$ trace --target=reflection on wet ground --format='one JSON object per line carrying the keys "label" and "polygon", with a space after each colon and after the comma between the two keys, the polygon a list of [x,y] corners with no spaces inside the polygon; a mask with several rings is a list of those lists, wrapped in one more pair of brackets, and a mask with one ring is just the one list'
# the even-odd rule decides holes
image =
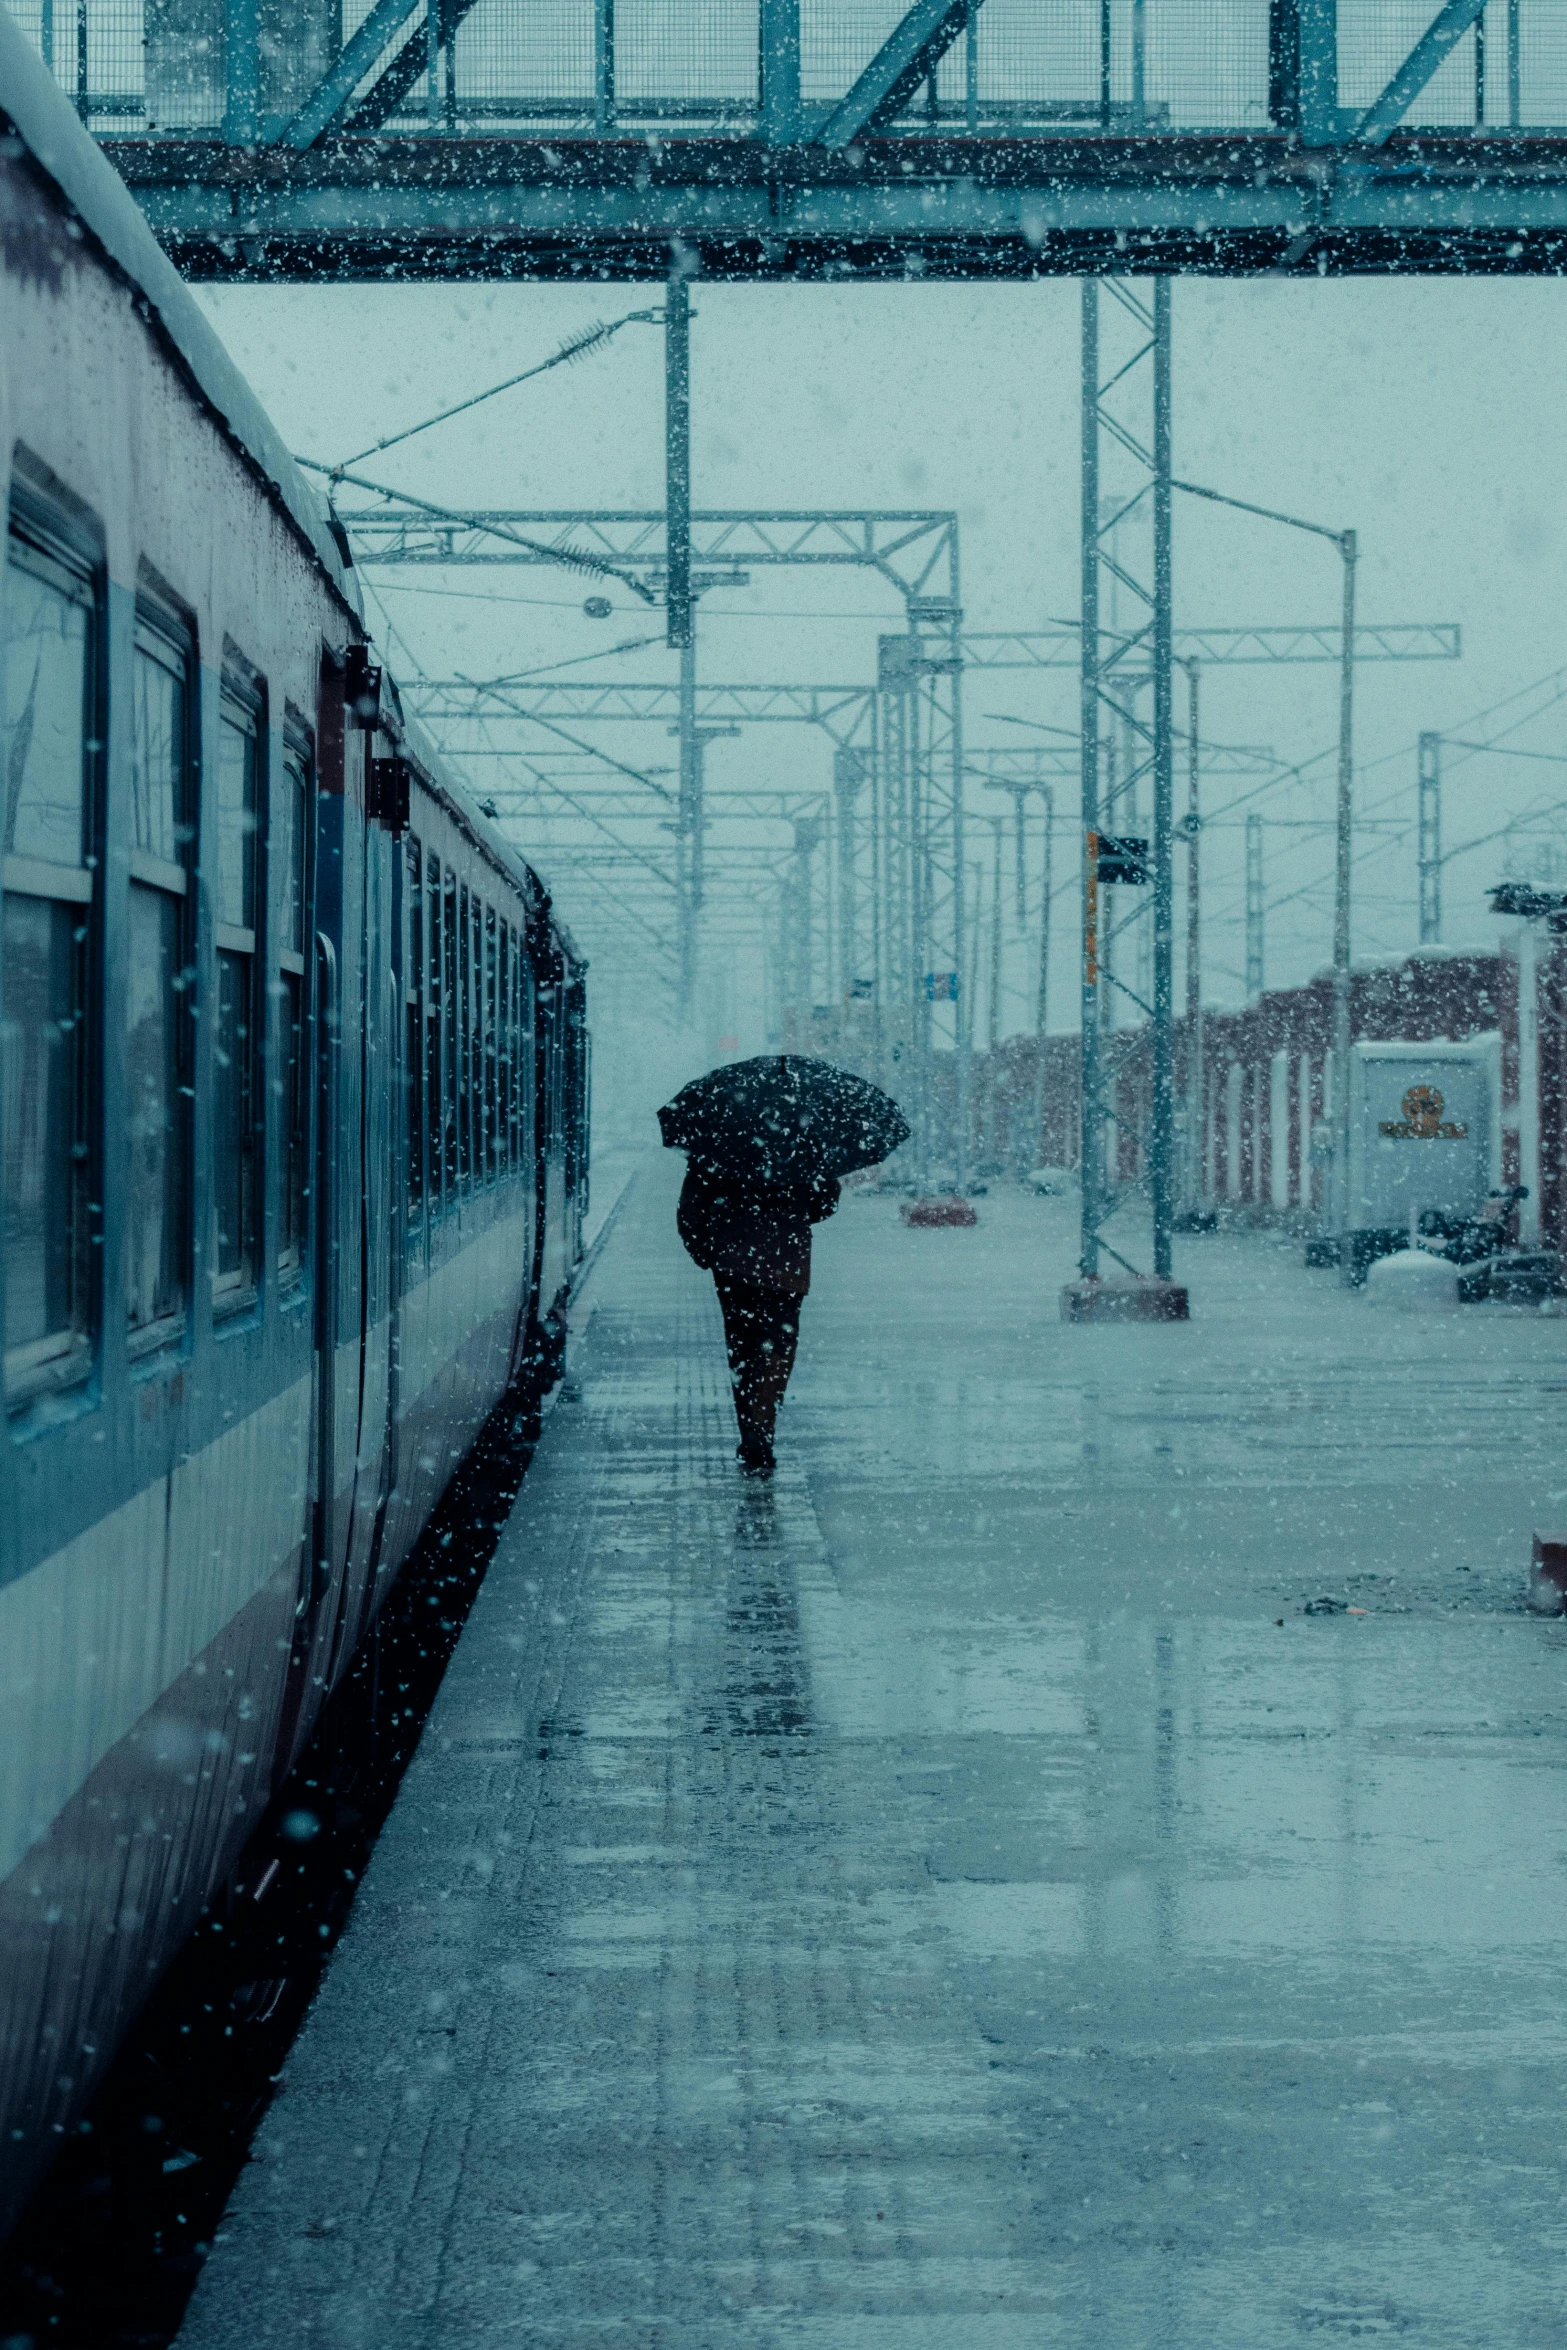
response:
{"label": "reflection on wet ground", "polygon": [[644,1176],[600,1266],[573,1397],[558,1410],[186,2330],[196,2347],[631,2344],[683,2350],[1255,2350],[1342,2337],[1501,2350],[1567,2344],[1567,2238],[1559,2187],[1567,2039],[1553,1968],[1567,1918],[1567,1628],[1521,1608],[1530,1527],[1563,1511],[1567,1323],[1511,1309],[1387,1319],[1262,1235],[1194,1239],[1189,1329],[1065,1330],[1054,1307],[1072,1252],[1065,1204],[993,1195],[976,1231],[909,1232],[886,1200],[853,1201],[825,1231],[772,1487],[739,1482],[711,1290],[677,1252],[668,1167]]}

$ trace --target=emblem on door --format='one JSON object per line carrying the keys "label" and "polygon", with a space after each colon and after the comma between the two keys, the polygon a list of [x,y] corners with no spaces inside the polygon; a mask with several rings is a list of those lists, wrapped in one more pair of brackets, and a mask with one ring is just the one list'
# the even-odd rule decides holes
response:
{"label": "emblem on door", "polygon": [[1380,1136],[1396,1139],[1461,1139],[1467,1136],[1467,1125],[1444,1120],[1445,1098],[1438,1087],[1417,1083],[1406,1091],[1402,1099],[1403,1119],[1394,1121],[1380,1121],[1378,1129]]}

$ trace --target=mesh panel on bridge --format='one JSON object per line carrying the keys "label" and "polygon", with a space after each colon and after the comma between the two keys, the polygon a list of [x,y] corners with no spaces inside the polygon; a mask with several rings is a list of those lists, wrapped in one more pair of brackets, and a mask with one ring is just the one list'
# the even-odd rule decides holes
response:
{"label": "mesh panel on bridge", "polygon": [[[223,118],[224,0],[11,0],[14,15],[99,130],[214,131]],[[433,95],[421,70],[389,127],[495,129],[521,123],[586,127],[595,115],[595,0],[478,0],[459,28]],[[615,101],[622,120],[749,130],[756,119],[758,0],[617,0]],[[1141,99],[1150,128],[1259,128],[1267,122],[1269,0],[1145,0]],[[1099,0],[1067,0],[1045,12],[1034,0],[984,0],[976,20],[977,104],[982,129],[1081,127],[1097,122],[1101,101]],[[1516,83],[1517,119],[1524,128],[1567,125],[1567,13],[1557,0],[1517,0],[1517,77],[1510,68],[1508,0],[1491,0],[1484,17],[1484,120],[1507,125]],[[842,96],[900,17],[904,0],[803,0],[801,94],[809,106]],[[1340,104],[1361,107],[1375,97],[1432,18],[1432,0],[1339,0]],[[339,11],[324,0],[261,0],[263,111],[287,114],[310,87],[309,56],[334,50]],[[1476,122],[1477,45],[1467,34],[1409,109],[1410,123],[1459,127]],[[1137,119],[1133,0],[1112,0],[1110,100],[1117,129]],[[968,102],[968,60],[960,37],[937,72],[937,120],[960,127]],[[368,15],[372,0],[347,0],[340,17],[344,37]],[[903,120],[914,131],[931,118],[923,92]],[[423,18],[415,16],[406,36],[423,53]],[[362,100],[389,61],[384,55],[360,87]]]}

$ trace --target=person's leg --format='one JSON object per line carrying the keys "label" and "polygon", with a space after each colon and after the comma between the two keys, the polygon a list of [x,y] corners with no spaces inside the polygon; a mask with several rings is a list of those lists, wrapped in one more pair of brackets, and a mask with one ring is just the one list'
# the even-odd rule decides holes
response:
{"label": "person's leg", "polygon": [[776,1415],[794,1360],[797,1343],[800,1299],[795,1296],[714,1276],[724,1323],[740,1439],[740,1456],[748,1466],[770,1468]]}
{"label": "person's leg", "polygon": [[755,1382],[760,1363],[760,1323],[757,1311],[758,1293],[752,1286],[714,1275],[722,1315],[733,1393],[742,1449],[757,1433],[754,1405]]}
{"label": "person's leg", "polygon": [[791,1374],[797,1349],[801,1300],[794,1294],[775,1291],[760,1292],[756,1309],[757,1363],[752,1383],[757,1421],[770,1444],[774,1433],[777,1413]]}

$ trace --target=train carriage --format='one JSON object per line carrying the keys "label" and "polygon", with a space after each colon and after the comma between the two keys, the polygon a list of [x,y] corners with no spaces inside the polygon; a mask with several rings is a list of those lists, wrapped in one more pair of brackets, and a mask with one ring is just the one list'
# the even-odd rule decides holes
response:
{"label": "train carriage", "polygon": [[0,997],[0,1281],[7,1425],[0,1449],[0,2227],[11,2216],[300,1749],[452,1473],[495,1404],[554,1375],[586,1194],[585,970],[541,883],[408,723],[368,641],[346,549],[70,107],[0,9],[0,766],[6,785]]}

